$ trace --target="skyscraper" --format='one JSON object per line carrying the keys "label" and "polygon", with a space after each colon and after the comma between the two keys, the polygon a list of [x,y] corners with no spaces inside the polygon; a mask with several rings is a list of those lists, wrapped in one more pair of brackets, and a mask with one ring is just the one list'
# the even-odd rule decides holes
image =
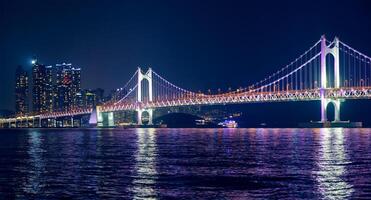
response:
{"label": "skyscraper", "polygon": [[27,114],[29,110],[28,102],[29,88],[29,84],[28,73],[21,67],[23,66],[18,66],[16,70],[15,79],[15,105],[16,115],[19,116],[23,116]]}
{"label": "skyscraper", "polygon": [[100,88],[96,88],[98,89],[90,90],[84,90],[83,94],[84,96],[84,106],[87,108],[93,108],[98,105],[102,103],[103,103],[104,99],[104,90]]}
{"label": "skyscraper", "polygon": [[53,77],[54,71],[52,66],[46,66],[45,69],[45,104],[45,108],[47,112],[53,112],[54,110],[54,75]]}
{"label": "skyscraper", "polygon": [[47,99],[46,90],[47,86],[46,69],[45,65],[39,64],[36,60],[32,62],[33,64],[32,70],[33,86],[33,96],[32,101],[33,111],[36,113],[42,113],[47,111],[48,110],[46,105]]}
{"label": "skyscraper", "polygon": [[96,104],[100,104],[103,103],[104,99],[104,90],[102,88],[98,88],[94,90],[94,92],[96,96]]}
{"label": "skyscraper", "polygon": [[[67,90],[64,84],[62,84],[64,77],[64,69],[70,66],[69,65],[64,63],[62,64],[56,64],[55,72],[56,74],[54,90],[56,94],[55,95],[55,101],[54,103],[55,107],[55,111],[60,111],[65,110],[67,109],[65,103],[64,98],[66,97],[64,97],[66,93],[65,91]],[[66,109],[64,109],[65,107]]]}
{"label": "skyscraper", "polygon": [[81,69],[72,67],[72,64],[61,63],[63,64],[56,64],[56,88],[55,90],[57,94],[56,97],[56,107],[58,111],[65,111],[80,107],[81,105]]}
{"label": "skyscraper", "polygon": [[72,104],[72,108],[76,108],[80,107],[80,103],[78,94],[81,94],[81,69],[79,68],[72,68],[72,77],[71,90]]}
{"label": "skyscraper", "polygon": [[92,108],[96,106],[97,102],[97,100],[96,102],[97,98],[96,94],[93,91],[89,90],[86,90],[85,93],[85,107],[90,108]]}

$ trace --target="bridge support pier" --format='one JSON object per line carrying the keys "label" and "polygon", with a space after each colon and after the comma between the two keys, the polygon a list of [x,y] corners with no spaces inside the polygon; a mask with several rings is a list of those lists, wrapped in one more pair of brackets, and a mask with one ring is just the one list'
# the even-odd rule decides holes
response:
{"label": "bridge support pier", "polygon": [[138,125],[142,125],[142,110],[137,110],[137,123]]}
{"label": "bridge support pier", "polygon": [[324,122],[328,122],[327,113],[327,108],[330,103],[332,103],[334,106],[334,122],[340,122],[340,107],[341,101],[339,99],[335,100],[328,99],[325,99],[321,100],[321,122],[326,123]]}
{"label": "bridge support pier", "polygon": [[102,112],[101,107],[99,106],[97,106],[95,111],[92,112],[94,113],[93,115],[89,121],[90,124],[96,124],[97,127],[113,127],[115,126],[114,113],[112,112]]}
{"label": "bridge support pier", "polygon": [[153,125],[153,109],[137,109],[137,124],[139,125],[143,125],[142,118],[143,113],[146,112],[147,112],[149,116],[148,117],[148,124],[146,125]]}
{"label": "bridge support pier", "polygon": [[114,119],[114,113],[113,112],[109,112],[108,115],[108,126],[110,127],[114,127],[115,126]]}
{"label": "bridge support pier", "polygon": [[149,120],[148,125],[153,125],[153,109],[149,109],[148,111],[149,115]]}
{"label": "bridge support pier", "polygon": [[92,119],[88,122],[92,124],[96,123],[96,126],[99,127],[103,127],[103,116],[101,110],[101,106],[97,106],[95,111],[96,113],[95,112],[96,116],[96,121],[93,120],[95,119]]}

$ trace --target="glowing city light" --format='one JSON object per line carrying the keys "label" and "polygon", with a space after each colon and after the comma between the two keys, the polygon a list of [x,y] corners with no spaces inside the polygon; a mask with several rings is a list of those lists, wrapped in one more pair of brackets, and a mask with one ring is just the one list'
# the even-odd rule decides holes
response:
{"label": "glowing city light", "polygon": [[[340,121],[340,101],[330,101],[335,98],[346,99],[371,98],[371,88],[368,76],[368,67],[371,71],[371,58],[352,49],[352,48],[340,41],[336,41],[340,47],[336,50],[344,53],[348,60],[354,59],[357,64],[358,78],[353,76],[355,74],[348,74],[343,70],[341,75],[336,75],[332,80],[322,75],[326,74],[321,62],[321,48],[329,49],[334,42],[327,42],[323,47],[319,48],[320,41],[318,41],[302,55],[297,58],[288,65],[267,77],[246,88],[240,87],[234,91],[230,87],[226,93],[212,94],[210,89],[208,94],[197,93],[183,89],[173,84],[161,76],[151,69],[144,73],[140,70],[136,71],[124,86],[116,89],[116,92],[125,91],[120,98],[102,104],[100,108],[100,112],[111,112],[129,110],[144,111],[158,108],[197,105],[233,104],[240,103],[295,101],[321,100],[321,121],[327,121],[327,116],[323,114],[327,107],[328,102],[335,104],[335,121]],[[92,113],[94,109],[90,109],[71,110],[64,112],[58,112],[44,113],[30,117],[41,119],[46,119],[56,117],[62,117],[80,115]],[[0,125],[6,123],[12,123],[23,120],[23,118],[10,118],[8,119],[0,119]],[[141,82],[144,78],[148,82],[148,86],[144,87]],[[334,65],[335,71],[340,73],[339,65]],[[345,85],[339,85],[341,76],[344,80]],[[31,64],[36,64],[37,60],[33,59]],[[333,83],[329,88],[326,83]],[[339,59],[339,55],[336,54],[335,58]],[[148,98],[141,98],[145,96]]]}

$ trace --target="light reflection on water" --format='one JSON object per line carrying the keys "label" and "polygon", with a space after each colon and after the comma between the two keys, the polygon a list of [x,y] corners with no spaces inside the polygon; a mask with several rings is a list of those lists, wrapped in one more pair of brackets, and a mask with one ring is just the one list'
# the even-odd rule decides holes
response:
{"label": "light reflection on water", "polygon": [[43,185],[42,178],[42,173],[44,172],[45,168],[45,164],[43,158],[43,154],[44,150],[42,148],[42,142],[41,133],[37,131],[31,131],[33,132],[29,132],[28,137],[29,148],[27,152],[29,156],[28,162],[27,163],[27,167],[32,169],[33,170],[29,171],[28,170],[27,179],[24,183],[23,188],[22,188],[25,193],[34,194],[36,194],[42,192]]}
{"label": "light reflection on water", "polygon": [[318,182],[318,189],[320,193],[324,199],[348,199],[354,191],[351,184],[347,183],[344,179],[347,172],[345,166],[351,164],[345,149],[344,140],[344,129],[340,128],[333,129],[329,129],[325,128],[320,130],[320,146],[319,153],[317,159],[317,163],[319,170],[314,172],[315,177]]}
{"label": "light reflection on water", "polygon": [[157,176],[156,163],[157,156],[156,147],[156,138],[155,129],[137,129],[136,132],[138,140],[137,141],[137,150],[135,153],[135,165],[134,167],[135,171],[135,175],[133,181],[133,187],[134,199],[143,199],[141,198],[150,199],[156,199],[156,195],[155,186]]}
{"label": "light reflection on water", "polygon": [[13,130],[9,132],[0,131],[0,199],[163,199],[172,198],[189,199],[193,198],[210,199],[339,199],[365,198],[371,196],[371,129],[128,129],[124,130]]}

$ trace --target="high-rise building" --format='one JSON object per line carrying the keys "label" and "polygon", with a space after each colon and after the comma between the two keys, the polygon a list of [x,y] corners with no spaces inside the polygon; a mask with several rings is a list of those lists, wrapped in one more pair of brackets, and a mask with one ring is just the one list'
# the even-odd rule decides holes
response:
{"label": "high-rise building", "polygon": [[18,116],[22,116],[26,115],[29,111],[28,101],[29,93],[29,84],[28,73],[21,67],[23,66],[18,66],[16,70],[15,79],[15,105],[16,115]]}
{"label": "high-rise building", "polygon": [[104,101],[104,89],[100,88],[98,88],[94,90],[94,92],[96,96],[96,104],[102,104]]}
{"label": "high-rise building", "polygon": [[43,113],[48,111],[47,104],[47,77],[47,71],[45,65],[40,64],[35,60],[31,63],[33,63],[32,71],[33,87],[33,94],[32,103],[33,111],[36,113]]}
{"label": "high-rise building", "polygon": [[96,88],[98,89],[89,89],[85,90],[82,92],[83,100],[83,107],[88,108],[93,108],[100,104],[104,103],[104,90],[100,88]]}
{"label": "high-rise building", "polygon": [[53,77],[54,71],[52,66],[46,66],[45,69],[45,108],[47,112],[53,112],[54,110],[54,75]]}
{"label": "high-rise building", "polygon": [[85,107],[88,108],[92,108],[96,106],[97,104],[97,98],[96,94],[92,91],[90,90],[86,90],[85,93]]}
{"label": "high-rise building", "polygon": [[72,108],[79,108],[80,106],[80,101],[79,94],[81,94],[81,69],[79,68],[72,68],[72,81],[71,86]]}
{"label": "high-rise building", "polygon": [[56,74],[54,90],[56,92],[55,97],[54,108],[55,106],[55,111],[60,111],[67,110],[67,106],[65,105],[64,96],[66,93],[66,87],[62,84],[64,76],[64,72],[63,74],[64,68],[70,67],[69,66],[69,64],[68,64],[62,63],[64,64],[56,64],[55,69]]}
{"label": "high-rise building", "polygon": [[72,64],[61,63],[63,64],[56,64],[56,84],[55,89],[56,93],[55,98],[56,96],[56,103],[55,101],[56,109],[54,110],[61,111],[65,111],[80,107],[81,103],[81,69],[72,67]]}
{"label": "high-rise building", "polygon": [[85,108],[84,96],[84,92],[83,91],[78,93],[77,92],[75,99],[76,99],[77,107],[80,108]]}

